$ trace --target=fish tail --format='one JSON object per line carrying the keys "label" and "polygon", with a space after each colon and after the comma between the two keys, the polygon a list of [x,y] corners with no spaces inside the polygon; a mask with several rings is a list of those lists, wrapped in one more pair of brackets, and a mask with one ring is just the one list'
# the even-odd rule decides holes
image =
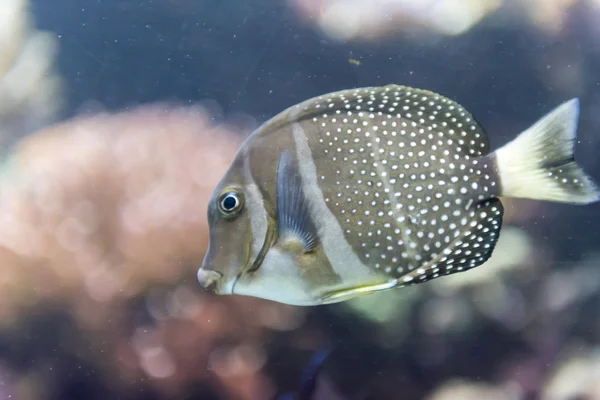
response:
{"label": "fish tail", "polygon": [[576,204],[588,204],[600,200],[600,192],[596,184],[586,174],[576,162],[574,158],[574,143],[576,138],[579,113],[579,99],[573,99],[559,106],[513,140],[493,153],[499,177],[502,196],[524,198]]}

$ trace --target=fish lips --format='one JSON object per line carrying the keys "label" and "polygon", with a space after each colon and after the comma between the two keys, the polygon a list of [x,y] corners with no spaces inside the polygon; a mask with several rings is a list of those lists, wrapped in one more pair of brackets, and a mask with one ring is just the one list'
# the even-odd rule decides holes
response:
{"label": "fish lips", "polygon": [[203,288],[208,290],[212,290],[218,292],[220,282],[223,277],[223,274],[217,271],[206,269],[202,266],[197,273],[197,277],[198,281]]}
{"label": "fish lips", "polygon": [[242,274],[237,274],[234,278],[227,281],[224,280],[224,275],[220,272],[208,269],[201,267],[197,273],[197,277],[198,281],[203,288],[207,290],[212,291],[217,294],[228,295],[234,294],[234,289],[236,284],[240,279]]}
{"label": "fish lips", "polygon": [[[197,279],[201,286],[205,289],[221,295],[229,295],[234,294],[234,288],[236,284],[242,276],[242,272],[238,273],[232,278],[226,278],[224,273],[211,269],[209,264],[214,264],[211,262],[207,261],[210,256],[206,255],[201,267],[197,270]],[[249,258],[244,265],[247,266],[250,262]],[[245,266],[242,271],[247,268]]]}

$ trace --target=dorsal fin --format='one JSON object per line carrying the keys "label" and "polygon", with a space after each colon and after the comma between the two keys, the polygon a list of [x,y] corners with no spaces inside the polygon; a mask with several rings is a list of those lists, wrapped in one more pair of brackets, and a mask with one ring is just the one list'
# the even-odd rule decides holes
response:
{"label": "dorsal fin", "polygon": [[425,134],[437,134],[444,132],[442,143],[438,147],[450,147],[455,154],[469,156],[479,156],[488,154],[490,150],[488,137],[483,128],[465,108],[453,100],[431,91],[393,84],[385,86],[349,89],[326,94],[309,99],[282,112],[263,125],[265,130],[274,130],[293,121],[316,118],[321,119],[324,115],[331,116],[338,114],[342,116],[352,114],[346,118],[368,121],[386,116],[392,122],[401,120],[408,121],[412,124],[411,128],[423,129]]}

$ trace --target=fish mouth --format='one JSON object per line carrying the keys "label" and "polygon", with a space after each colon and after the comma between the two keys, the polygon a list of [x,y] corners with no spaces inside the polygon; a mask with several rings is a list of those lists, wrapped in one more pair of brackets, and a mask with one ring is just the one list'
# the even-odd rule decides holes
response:
{"label": "fish mouth", "polygon": [[211,290],[218,294],[219,284],[223,276],[223,274],[217,271],[204,269],[202,266],[197,273],[197,277],[198,281],[203,288],[207,290]]}

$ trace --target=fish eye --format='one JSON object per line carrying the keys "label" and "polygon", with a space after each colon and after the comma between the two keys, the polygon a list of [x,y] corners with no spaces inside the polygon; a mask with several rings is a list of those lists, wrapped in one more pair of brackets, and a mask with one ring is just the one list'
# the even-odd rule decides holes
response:
{"label": "fish eye", "polygon": [[242,193],[236,189],[230,189],[232,188],[224,190],[219,196],[218,199],[218,208],[222,215],[226,218],[232,218],[238,214],[242,210],[244,203],[244,201]]}

